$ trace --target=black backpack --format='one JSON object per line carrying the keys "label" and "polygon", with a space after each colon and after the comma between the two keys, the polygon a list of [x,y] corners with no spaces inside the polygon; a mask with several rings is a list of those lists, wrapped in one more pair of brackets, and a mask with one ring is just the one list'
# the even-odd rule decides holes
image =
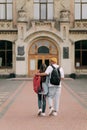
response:
{"label": "black backpack", "polygon": [[61,76],[59,68],[60,67],[56,68],[52,65],[51,65],[53,69],[51,73],[50,83],[53,85],[59,85],[60,84]]}

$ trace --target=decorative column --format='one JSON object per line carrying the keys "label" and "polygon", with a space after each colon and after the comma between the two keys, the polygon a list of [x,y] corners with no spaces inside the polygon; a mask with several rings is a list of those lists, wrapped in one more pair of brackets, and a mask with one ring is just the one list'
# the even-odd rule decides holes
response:
{"label": "decorative column", "polygon": [[[71,46],[69,38],[69,33],[70,19],[70,11],[65,9],[64,8],[61,12],[60,10],[60,31],[63,38],[63,44],[61,46],[61,53],[62,51],[61,55],[61,59],[62,59],[61,63],[65,71],[65,73],[69,74],[70,72],[71,74],[72,66],[71,51]],[[67,66],[68,64],[68,68]]]}
{"label": "decorative column", "polygon": [[27,30],[26,27],[27,29],[27,23],[26,14],[25,10],[22,9],[18,11],[18,25],[17,23],[18,27],[18,38],[16,42],[16,75],[22,75],[20,76],[26,75],[26,50],[25,52],[26,48],[26,45],[24,41],[24,36]]}
{"label": "decorative column", "polygon": [[60,26],[61,32],[63,36],[64,40],[68,39],[69,30],[70,16],[70,11],[65,9],[61,11],[60,12]]}
{"label": "decorative column", "polygon": [[21,10],[18,11],[18,39],[23,39],[24,35],[24,34],[26,31],[27,25],[26,12],[25,11],[21,9]]}

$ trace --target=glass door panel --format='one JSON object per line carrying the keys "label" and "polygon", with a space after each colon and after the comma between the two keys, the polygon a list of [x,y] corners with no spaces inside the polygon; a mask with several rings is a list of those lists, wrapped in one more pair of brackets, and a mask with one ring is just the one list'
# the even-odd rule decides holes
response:
{"label": "glass door panel", "polygon": [[49,66],[49,59],[47,59],[44,61],[47,66]]}
{"label": "glass door panel", "polygon": [[37,66],[38,68],[39,70],[42,63],[42,59],[38,59],[38,66]]}

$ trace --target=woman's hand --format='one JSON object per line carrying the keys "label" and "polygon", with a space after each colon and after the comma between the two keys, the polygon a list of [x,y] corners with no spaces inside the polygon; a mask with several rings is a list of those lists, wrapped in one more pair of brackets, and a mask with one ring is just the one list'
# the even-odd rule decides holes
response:
{"label": "woman's hand", "polygon": [[39,73],[37,73],[34,75],[40,76],[41,73],[37,72]]}

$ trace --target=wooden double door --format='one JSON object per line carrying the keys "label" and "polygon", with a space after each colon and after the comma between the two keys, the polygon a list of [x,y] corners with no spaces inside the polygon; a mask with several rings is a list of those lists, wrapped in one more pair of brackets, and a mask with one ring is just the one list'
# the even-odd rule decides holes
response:
{"label": "wooden double door", "polygon": [[[44,63],[48,66],[50,63],[50,58],[54,56],[55,55],[51,55],[45,54],[47,55],[43,54],[45,55],[30,55],[28,61],[29,65],[28,63],[28,75],[29,77],[33,77],[35,73],[39,70],[41,64]],[[57,58],[56,55],[55,57]]]}

